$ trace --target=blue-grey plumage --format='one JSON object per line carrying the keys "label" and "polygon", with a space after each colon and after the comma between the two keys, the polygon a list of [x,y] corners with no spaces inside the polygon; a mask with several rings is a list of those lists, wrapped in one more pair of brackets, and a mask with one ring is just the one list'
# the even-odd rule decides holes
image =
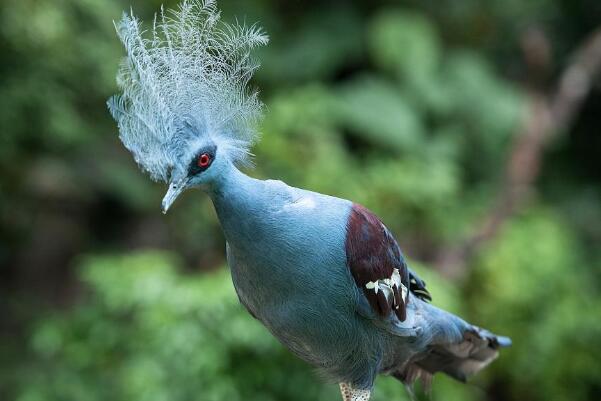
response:
{"label": "blue-grey plumage", "polygon": [[[393,374],[406,381],[413,381],[416,375],[430,374],[438,370],[443,370],[461,380],[483,367],[495,357],[498,345],[507,345],[508,340],[484,332],[414,296],[408,304],[406,321],[402,322],[394,315],[382,318],[370,307],[361,288],[357,286],[347,262],[346,242],[349,216],[354,205],[350,201],[288,186],[280,181],[253,179],[240,172],[230,163],[223,163],[218,179],[204,187],[213,202],[226,237],[228,262],[231,268],[233,281],[241,302],[258,319],[284,344],[297,355],[319,369],[330,379],[351,384],[358,389],[370,389],[377,373]],[[454,360],[450,366],[436,366],[436,352]],[[425,370],[419,366],[434,363]],[[434,355],[432,361],[428,360],[430,354]]]}
{"label": "blue-grey plumage", "polygon": [[280,181],[254,179],[241,172],[235,164],[248,164],[249,148],[256,136],[253,125],[259,117],[261,105],[255,93],[247,94],[246,85],[256,65],[249,57],[248,49],[268,41],[258,28],[221,25],[214,1],[184,0],[178,11],[167,17],[162,12],[150,33],[151,39],[144,39],[138,20],[127,15],[116,27],[129,55],[118,76],[122,94],[109,100],[109,107],[119,126],[122,140],[140,166],[155,179],[170,182],[161,208],[166,212],[179,195],[188,188],[201,188],[212,200],[227,240],[227,257],[236,291],[242,304],[294,353],[320,370],[326,377],[339,383],[345,401],[368,400],[376,374],[390,374],[406,383],[422,378],[427,381],[433,373],[441,371],[461,381],[480,370],[496,357],[498,348],[511,344],[509,339],[491,334],[429,304],[430,296],[423,281],[409,269],[394,237],[372,212],[347,200],[288,186]]}

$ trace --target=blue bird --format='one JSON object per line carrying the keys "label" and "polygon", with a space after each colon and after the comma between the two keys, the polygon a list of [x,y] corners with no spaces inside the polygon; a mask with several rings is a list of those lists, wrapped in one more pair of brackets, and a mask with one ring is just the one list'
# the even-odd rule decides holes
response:
{"label": "blue bird", "polygon": [[509,338],[494,335],[432,305],[426,285],[408,266],[394,237],[372,212],[351,201],[292,187],[280,181],[255,179],[241,172],[238,167],[250,165],[250,149],[257,137],[256,126],[262,114],[262,105],[257,94],[247,89],[249,80],[258,65],[249,54],[253,47],[267,44],[268,38],[257,26],[228,25],[222,22],[214,1],[184,0],[177,10],[161,11],[155,18],[152,28],[146,32],[135,16],[125,14],[116,27],[127,53],[117,78],[122,93],[109,99],[108,106],[119,127],[121,140],[143,170],[156,180],[168,182],[169,187],[162,203],[163,212],[167,211],[178,196],[187,188],[199,188],[211,198],[227,241],[226,251],[234,285],[241,303],[287,348],[339,384],[344,401],[363,401],[369,399],[377,374],[391,375],[409,386],[418,379],[429,382],[434,373],[441,371],[462,382],[497,358],[498,348],[510,345]]}

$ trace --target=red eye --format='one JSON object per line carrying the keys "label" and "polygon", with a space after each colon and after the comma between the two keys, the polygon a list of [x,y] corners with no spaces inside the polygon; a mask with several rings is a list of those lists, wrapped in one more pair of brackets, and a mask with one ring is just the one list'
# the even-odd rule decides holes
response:
{"label": "red eye", "polygon": [[208,166],[210,163],[211,159],[209,155],[205,153],[201,155],[200,155],[197,161],[197,165],[200,167],[204,168]]}

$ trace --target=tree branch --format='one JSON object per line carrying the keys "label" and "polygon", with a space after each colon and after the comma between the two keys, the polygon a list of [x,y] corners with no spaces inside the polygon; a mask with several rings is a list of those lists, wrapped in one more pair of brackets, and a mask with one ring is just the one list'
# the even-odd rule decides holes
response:
{"label": "tree branch", "polygon": [[[533,190],[533,185],[541,170],[543,153],[546,146],[554,136],[566,131],[579,113],[584,102],[592,87],[594,80],[601,70],[601,27],[590,35],[574,54],[571,62],[559,77],[556,92],[551,95],[545,95],[542,91],[534,89],[527,90],[528,105],[527,112],[513,143],[508,157],[503,180],[496,200],[491,208],[473,230],[471,234],[460,243],[443,249],[439,254],[437,260],[437,269],[445,276],[452,279],[459,279],[465,276],[470,260],[481,246],[495,237],[504,223],[518,210],[523,207]],[[530,41],[524,45],[526,61],[537,60],[536,55],[545,54],[546,39],[541,35],[537,35],[535,42]],[[535,65],[539,70],[541,65]]]}

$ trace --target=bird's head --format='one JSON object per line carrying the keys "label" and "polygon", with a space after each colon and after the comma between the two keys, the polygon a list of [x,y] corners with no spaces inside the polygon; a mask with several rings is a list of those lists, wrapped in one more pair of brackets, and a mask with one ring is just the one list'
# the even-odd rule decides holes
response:
{"label": "bird's head", "polygon": [[184,191],[189,188],[201,188],[206,189],[219,177],[223,174],[223,171],[229,163],[225,160],[226,156],[219,154],[217,145],[212,141],[197,144],[190,149],[190,152],[183,156],[182,164],[172,170],[167,192],[164,197],[162,203],[162,210],[165,214],[177,197]]}
{"label": "bird's head", "polygon": [[121,140],[137,162],[154,180],[167,182],[169,186],[162,203],[163,212],[167,211],[176,198],[186,189],[192,187],[209,188],[233,164],[250,165],[250,148],[257,138],[256,126],[261,116],[262,105],[256,91],[247,91],[248,82],[258,65],[250,55],[250,49],[267,43],[268,39],[258,26],[234,26],[221,22],[219,12],[213,0],[183,0],[178,10],[161,12],[156,16],[151,29],[145,30],[135,16],[125,14],[116,26],[118,34],[125,47],[127,54],[116,79],[122,92],[108,100],[108,106],[119,127]]}

